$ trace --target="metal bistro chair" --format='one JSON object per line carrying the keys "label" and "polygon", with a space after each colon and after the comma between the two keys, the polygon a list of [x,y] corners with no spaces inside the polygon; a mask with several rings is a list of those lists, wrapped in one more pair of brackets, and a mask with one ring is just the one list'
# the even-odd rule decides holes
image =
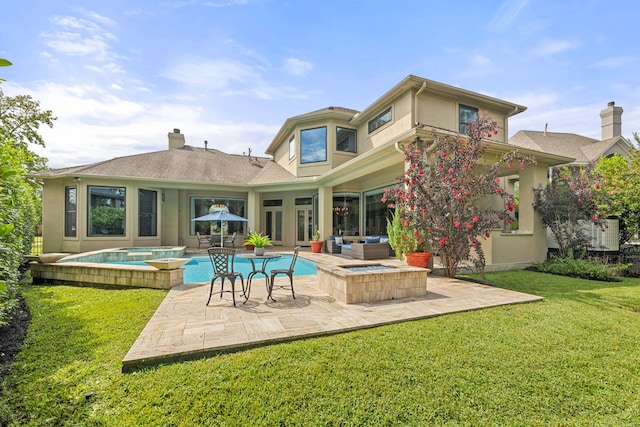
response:
{"label": "metal bistro chair", "polygon": [[296,246],[294,250],[294,254],[290,265],[288,269],[275,269],[271,270],[270,277],[270,285],[268,291],[268,296],[273,300],[272,296],[272,292],[274,288],[275,278],[278,274],[288,275],[290,281],[290,285],[279,285],[277,289],[291,289],[293,299],[295,299],[295,295],[293,283],[293,275],[295,264],[297,260],[300,246]]}
{"label": "metal bistro chair", "polygon": [[234,249],[235,247],[235,241],[237,234],[237,232],[232,232],[234,233],[230,236],[225,236],[223,240],[224,245],[228,245],[231,244]]}
{"label": "metal bistro chair", "polygon": [[210,293],[207,305],[209,305],[213,291],[214,281],[219,278],[221,279],[221,286],[220,297],[225,292],[224,285],[225,279],[229,279],[231,283],[231,290],[226,292],[231,292],[234,306],[236,305],[235,296],[236,291],[235,286],[235,282],[238,277],[240,278],[242,286],[242,294],[245,295],[244,279],[242,273],[234,271],[233,272],[236,249],[216,247],[208,249],[208,253],[213,266],[214,274],[211,280]]}
{"label": "metal bistro chair", "polygon": [[210,245],[210,240],[209,236],[201,236],[199,232],[196,232],[196,236],[198,241],[198,249],[200,249],[202,244],[206,244],[208,248]]}

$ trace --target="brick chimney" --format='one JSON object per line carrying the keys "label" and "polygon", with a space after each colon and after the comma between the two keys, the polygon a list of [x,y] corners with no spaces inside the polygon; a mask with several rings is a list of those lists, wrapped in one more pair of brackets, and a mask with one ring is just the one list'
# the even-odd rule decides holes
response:
{"label": "brick chimney", "polygon": [[602,119],[602,141],[616,137],[621,136],[621,128],[622,124],[621,117],[623,110],[621,107],[616,107],[614,101],[608,103],[608,107],[600,112],[601,119]]}
{"label": "brick chimney", "polygon": [[172,149],[176,149],[184,147],[185,143],[185,139],[183,134],[180,133],[180,129],[175,128],[173,131],[168,133],[169,147],[170,151]]}

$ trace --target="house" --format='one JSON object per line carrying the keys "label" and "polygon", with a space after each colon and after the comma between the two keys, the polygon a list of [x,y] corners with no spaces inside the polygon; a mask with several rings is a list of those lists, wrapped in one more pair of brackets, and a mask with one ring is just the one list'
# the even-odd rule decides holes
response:
{"label": "house", "polygon": [[[509,140],[509,144],[524,148],[571,157],[573,161],[566,165],[570,167],[579,167],[616,154],[624,157],[628,157],[633,147],[629,141],[622,136],[622,117],[623,109],[613,102],[609,102],[606,108],[600,112],[601,122],[601,139],[599,140],[571,133],[547,132],[546,127],[544,131],[535,131],[525,130],[519,131]],[[607,228],[604,233],[596,226],[592,224],[585,225],[591,238],[591,248],[598,251],[614,253],[619,250],[620,227],[618,219],[607,219]],[[551,231],[547,230],[548,247],[553,250],[558,248],[558,243]],[[552,171],[549,176],[553,176]]]}
{"label": "house", "polygon": [[[354,238],[376,234],[386,234],[387,207],[380,200],[384,190],[397,182],[397,176],[404,172],[403,146],[419,138],[427,142],[433,139],[433,132],[455,134],[464,131],[466,123],[485,110],[497,122],[501,130],[493,137],[488,156],[495,156],[513,149],[507,142],[509,117],[524,111],[526,107],[410,74],[362,111],[338,107],[329,107],[286,119],[266,151],[267,157],[228,154],[217,150],[187,145],[185,135],[176,129],[168,133],[168,150],[116,158],[93,164],[46,171],[35,176],[43,183],[43,243],[45,252],[84,252],[110,247],[142,247],[176,245],[197,246],[196,233],[217,232],[209,224],[191,221],[217,206],[225,206],[230,212],[248,218],[248,223],[227,223],[227,233],[235,231],[243,237],[249,230],[267,233],[277,246],[307,245],[316,228],[324,239],[339,234]],[[546,182],[548,167],[573,161],[572,157],[525,147],[520,150],[536,157],[537,165],[510,177],[509,182],[520,181],[521,208],[517,233],[495,230],[484,245],[488,265],[517,265],[540,261],[546,256],[546,233],[532,208],[533,188]],[[513,174],[513,170],[505,169],[504,176]]]}
{"label": "house", "polygon": [[615,102],[609,102],[606,109],[600,111],[602,135],[600,140],[595,139],[571,133],[547,132],[546,127],[544,131],[521,130],[509,139],[509,143],[520,147],[575,158],[569,165],[585,165],[598,159],[616,154],[627,157],[632,147],[629,141],[623,137],[621,132],[622,122],[621,118],[623,111],[621,107],[615,106]]}

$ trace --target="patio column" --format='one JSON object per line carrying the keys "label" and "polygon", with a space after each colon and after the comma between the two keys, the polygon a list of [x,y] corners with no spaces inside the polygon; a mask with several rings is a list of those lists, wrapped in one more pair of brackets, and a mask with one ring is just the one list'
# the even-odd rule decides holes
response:
{"label": "patio column", "polygon": [[333,226],[333,217],[332,213],[333,205],[333,186],[323,186],[318,188],[318,225],[322,240],[327,239],[332,234]]}
{"label": "patio column", "polygon": [[547,182],[547,177],[548,165],[544,163],[535,165],[520,171],[520,184],[519,188],[520,192],[519,215],[519,229],[533,232],[534,251],[537,259],[531,261],[539,262],[545,259],[547,251],[547,243],[546,230],[541,221],[539,216],[535,211],[533,207],[534,199],[534,194],[533,189],[544,187]]}
{"label": "patio column", "polygon": [[261,222],[261,218],[260,193],[253,190],[248,191],[247,212],[248,226],[248,230],[254,231],[258,231],[263,229]]}

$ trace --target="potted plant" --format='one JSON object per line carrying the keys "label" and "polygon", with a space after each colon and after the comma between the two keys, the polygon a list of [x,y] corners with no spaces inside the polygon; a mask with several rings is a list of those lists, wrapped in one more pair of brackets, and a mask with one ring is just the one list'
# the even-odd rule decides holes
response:
{"label": "potted plant", "polygon": [[403,214],[401,207],[397,206],[392,215],[391,220],[387,219],[387,233],[389,237],[389,244],[394,251],[396,257],[400,260],[405,259],[408,265],[413,266],[427,268],[432,254],[427,233],[412,226],[408,220],[402,218]]}
{"label": "potted plant", "polygon": [[310,243],[312,252],[315,253],[321,253],[322,251],[323,243],[324,243],[320,238],[320,233],[318,229],[316,227],[316,230],[312,238]]}
{"label": "potted plant", "polygon": [[387,234],[389,238],[389,245],[393,250],[396,258],[402,261],[404,257],[405,247],[405,241],[404,236],[405,232],[404,227],[401,222],[401,208],[397,207],[392,213],[391,219],[387,218]]}
{"label": "potted plant", "polygon": [[429,242],[425,232],[417,229],[412,230],[407,227],[407,232],[405,235],[405,258],[408,265],[418,267],[427,268],[432,255],[428,242]]}
{"label": "potted plant", "polygon": [[273,243],[268,235],[264,235],[261,233],[253,232],[249,234],[244,242],[245,247],[252,246],[254,247],[254,255],[264,255],[264,248],[268,246],[272,246]]}

